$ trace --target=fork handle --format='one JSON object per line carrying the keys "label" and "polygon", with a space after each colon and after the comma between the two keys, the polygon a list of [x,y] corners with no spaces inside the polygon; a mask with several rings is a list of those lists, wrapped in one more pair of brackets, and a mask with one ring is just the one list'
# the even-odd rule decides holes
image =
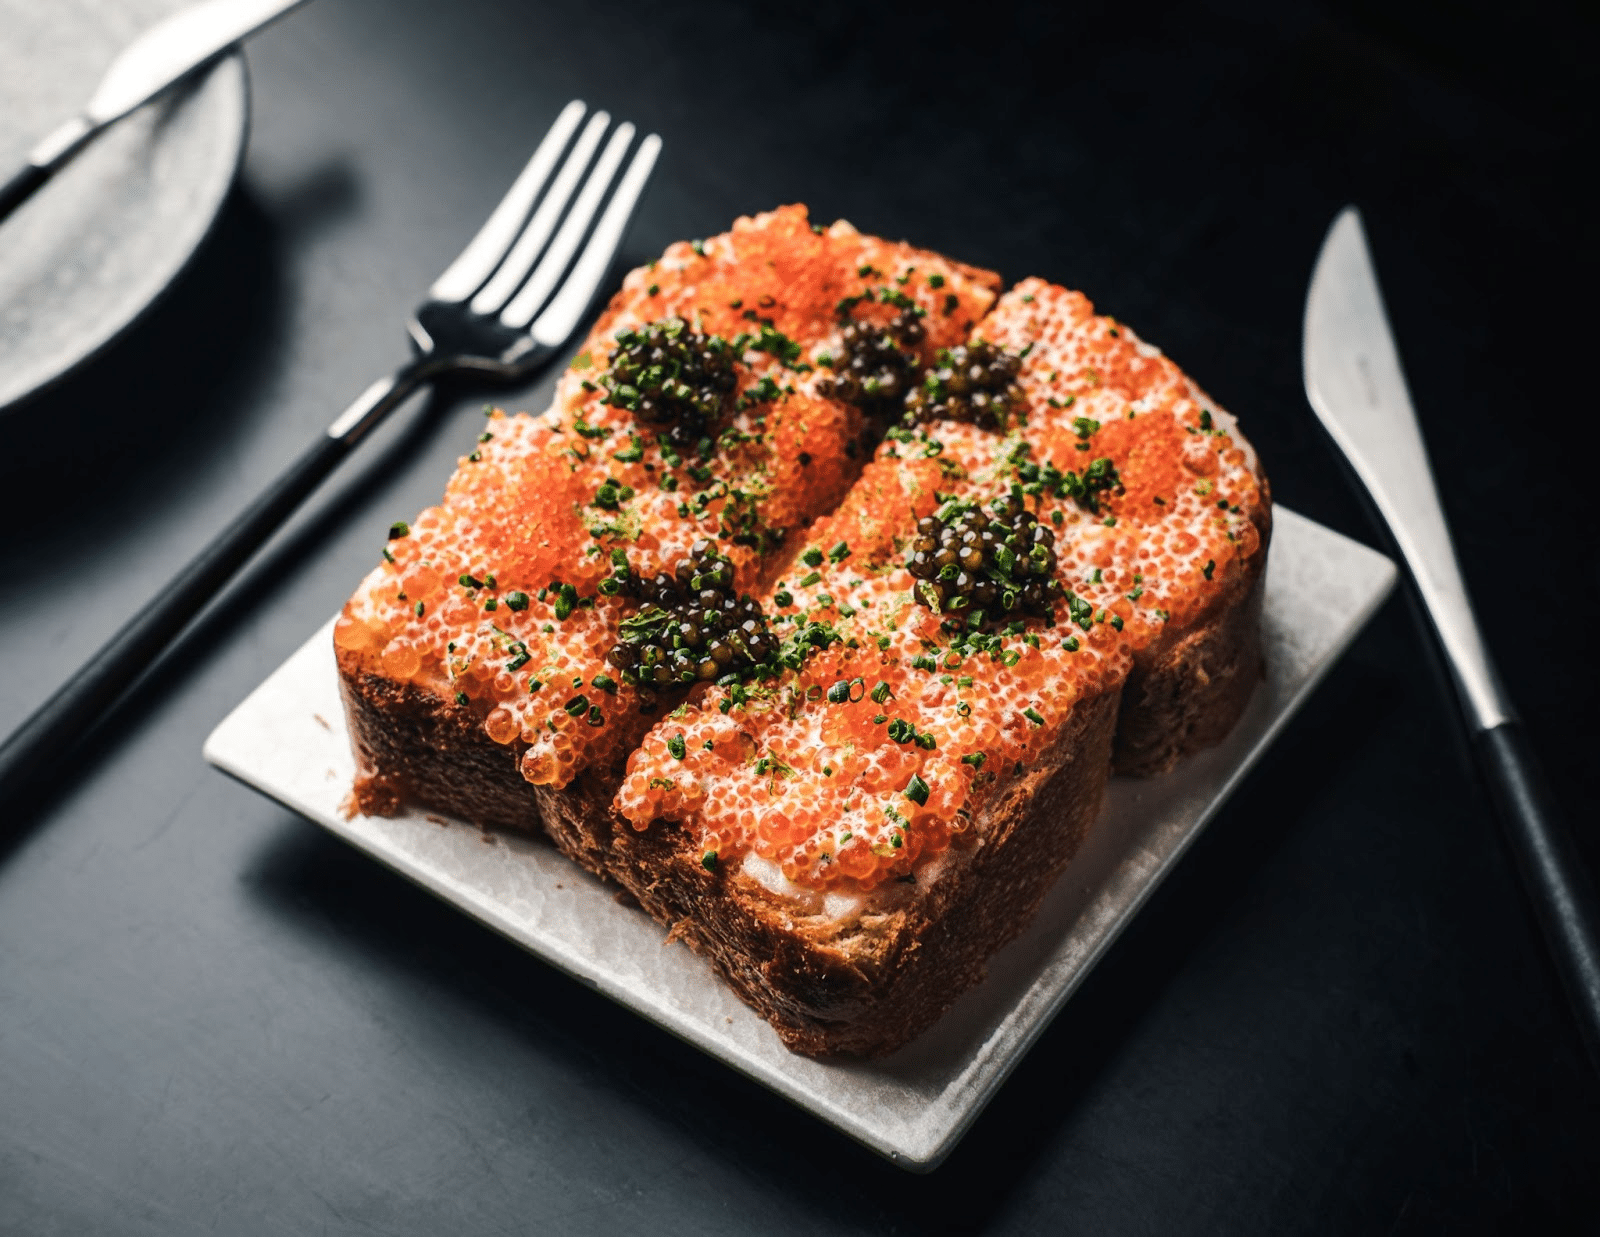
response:
{"label": "fork handle", "polygon": [[0,802],[10,809],[58,780],[76,780],[63,767],[64,758],[103,718],[113,704],[212,597],[297,508],[373,426],[434,375],[426,357],[419,357],[391,376],[371,385],[326,431],[241,514],[177,574],[122,629],[0,745]]}
{"label": "fork handle", "polygon": [[46,181],[51,177],[50,169],[40,167],[28,162],[0,186],[0,221],[4,219]]}

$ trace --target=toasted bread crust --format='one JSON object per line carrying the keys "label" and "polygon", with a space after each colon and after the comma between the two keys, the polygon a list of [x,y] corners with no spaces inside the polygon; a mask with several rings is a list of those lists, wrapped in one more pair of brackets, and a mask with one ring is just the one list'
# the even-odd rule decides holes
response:
{"label": "toasted bread crust", "polygon": [[356,659],[339,650],[340,683],[357,769],[352,795],[352,807],[367,815],[393,815],[406,805],[434,808],[481,826],[537,833],[539,825],[533,790],[519,775],[516,750],[492,742],[474,711],[411,683],[399,683],[359,669]]}
{"label": "toasted bread crust", "polygon": [[777,1030],[788,1049],[808,1055],[884,1056],[934,1023],[956,998],[983,978],[988,957],[1025,928],[1044,895],[1081,845],[1100,807],[1109,771],[1118,695],[1112,691],[1082,705],[1040,764],[1012,783],[975,824],[973,846],[951,850],[940,876],[923,887],[902,882],[876,890],[858,916],[835,920],[768,889],[738,870],[704,868],[695,838],[683,826],[660,820],[637,832],[610,809],[614,787],[588,775],[576,789],[538,792],[546,827],[567,856],[624,886],[650,914],[711,963],[728,983]]}

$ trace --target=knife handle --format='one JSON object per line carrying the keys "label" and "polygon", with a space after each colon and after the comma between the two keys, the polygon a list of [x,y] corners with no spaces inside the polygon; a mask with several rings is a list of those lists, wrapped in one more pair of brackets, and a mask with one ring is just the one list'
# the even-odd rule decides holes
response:
{"label": "knife handle", "polygon": [[7,217],[41,185],[51,176],[51,169],[30,163],[26,164],[0,186],[0,222]]}
{"label": "knife handle", "polygon": [[1520,723],[1513,721],[1475,732],[1474,740],[1477,756],[1521,876],[1596,1068],[1600,1070],[1600,902],[1573,840],[1550,793]]}

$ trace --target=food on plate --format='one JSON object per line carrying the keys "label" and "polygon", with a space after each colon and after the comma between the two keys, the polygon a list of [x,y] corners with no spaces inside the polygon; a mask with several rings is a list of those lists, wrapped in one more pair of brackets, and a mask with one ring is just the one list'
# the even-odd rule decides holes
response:
{"label": "food on plate", "polygon": [[1264,474],[1234,422],[1169,360],[1074,292],[1031,278],[998,297],[998,276],[783,207],[706,241],[671,246],[659,262],[631,273],[559,383],[553,408],[541,416],[490,414],[478,449],[462,460],[441,504],[392,529],[384,558],[346,605],[333,634],[359,769],[354,803],[371,814],[417,802],[481,824],[546,831],[568,856],[618,884],[699,953],[801,1053],[879,1055],[907,1042],[981,977],[987,957],[1023,928],[1095,819],[1110,770],[1155,774],[1232,727],[1260,675],[1259,608],[1272,509]]}

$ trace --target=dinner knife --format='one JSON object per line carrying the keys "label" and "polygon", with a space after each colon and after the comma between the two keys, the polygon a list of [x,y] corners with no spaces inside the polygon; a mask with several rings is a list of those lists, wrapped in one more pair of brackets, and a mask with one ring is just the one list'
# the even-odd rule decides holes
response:
{"label": "dinner knife", "polygon": [[1498,677],[1466,593],[1390,328],[1358,211],[1348,206],[1335,220],[1326,237],[1308,290],[1303,331],[1304,384],[1310,404],[1369,492],[1401,552],[1447,660],[1480,767],[1541,928],[1596,1068],[1600,1070],[1600,902]]}
{"label": "dinner knife", "polygon": [[101,130],[226,51],[232,45],[298,6],[306,0],[208,0],[177,12],[146,31],[121,52],[108,69],[83,112],[57,127],[34,146],[25,164],[0,187],[0,222],[63,166]]}

